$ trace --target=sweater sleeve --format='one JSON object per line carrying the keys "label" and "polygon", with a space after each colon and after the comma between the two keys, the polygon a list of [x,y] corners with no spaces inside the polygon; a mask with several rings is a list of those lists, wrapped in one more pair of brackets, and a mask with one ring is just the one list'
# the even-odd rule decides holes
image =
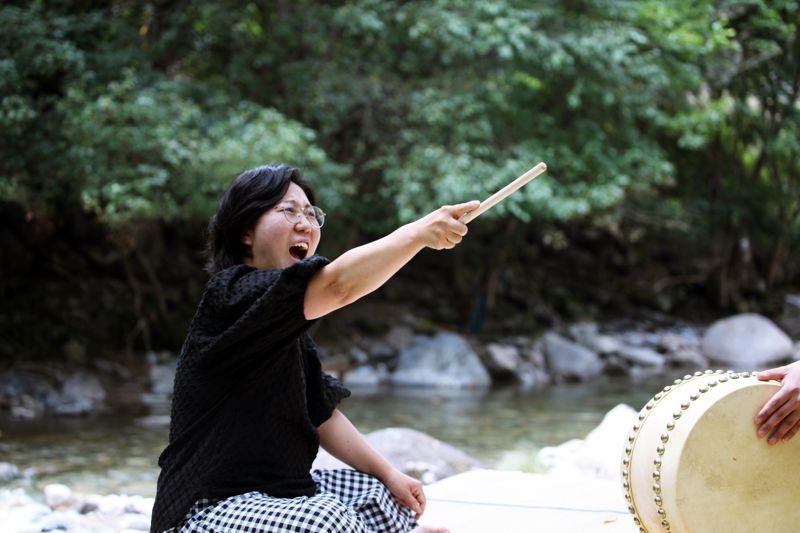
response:
{"label": "sweater sleeve", "polygon": [[317,271],[329,263],[327,259],[314,255],[283,269],[258,269],[245,265],[239,265],[223,270],[212,277],[207,286],[192,327],[192,331],[189,337],[194,344],[202,365],[217,368],[228,367],[294,341],[313,324],[314,320],[306,320],[304,313],[305,291],[310,280]]}
{"label": "sweater sleeve", "polygon": [[316,409],[311,412],[312,423],[317,427],[329,419],[340,402],[351,395],[351,391],[344,386],[339,380],[328,374],[323,372],[321,375],[320,386],[320,396]]}
{"label": "sweater sleeve", "polygon": [[313,426],[318,427],[330,418],[334,410],[343,399],[349,397],[351,393],[339,380],[323,371],[316,347],[309,335],[305,335],[301,338],[306,358],[306,388],[308,411]]}

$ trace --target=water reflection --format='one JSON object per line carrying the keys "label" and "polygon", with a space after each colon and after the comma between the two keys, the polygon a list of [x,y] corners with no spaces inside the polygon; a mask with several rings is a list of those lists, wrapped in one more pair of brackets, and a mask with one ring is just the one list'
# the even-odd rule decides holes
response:
{"label": "water reflection", "polygon": [[665,383],[663,377],[652,382],[634,384],[628,381],[610,381],[554,387],[542,390],[527,391],[513,388],[497,389],[489,391],[462,391],[456,395],[420,390],[395,390],[388,394],[382,391],[363,391],[356,389],[351,397],[341,408],[363,432],[392,426],[412,427],[453,445],[476,457],[491,467],[496,467],[508,453],[522,450],[533,455],[544,446],[556,445],[574,438],[582,438],[598,424],[609,410],[619,403],[626,403],[638,409]]}
{"label": "water reflection", "polygon": [[[490,467],[508,467],[508,457],[521,455],[528,459],[520,463],[532,468],[529,461],[541,447],[559,444],[573,438],[582,438],[600,422],[605,413],[619,403],[626,403],[638,409],[657,391],[672,379],[662,377],[639,383],[609,380],[595,383],[559,386],[537,391],[528,391],[510,388],[475,391],[435,391],[423,389],[357,390],[340,407],[362,432],[397,426],[414,428],[464,450]],[[149,427],[136,423],[143,413],[122,413],[85,418],[30,421],[0,420],[0,460],[12,463],[25,473],[24,477],[0,486],[25,488],[30,494],[39,495],[46,484],[57,482],[67,484],[75,490],[92,493],[119,493],[153,496],[158,470],[156,465],[157,457],[167,440],[167,426]],[[519,460],[510,467],[521,468]]]}

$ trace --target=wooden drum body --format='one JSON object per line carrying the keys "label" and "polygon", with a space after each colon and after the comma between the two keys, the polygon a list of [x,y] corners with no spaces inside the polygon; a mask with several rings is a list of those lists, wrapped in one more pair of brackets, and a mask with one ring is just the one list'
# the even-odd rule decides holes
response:
{"label": "wooden drum body", "polygon": [[685,376],[655,395],[641,411],[629,437],[623,458],[623,487],[630,511],[642,533],[668,532],[675,533],[748,533],[758,531],[776,533],[800,531],[800,437],[768,447],[765,438],[757,438],[754,417],[764,404],[780,387],[779,383],[759,381],[754,374],[726,372],[719,370]]}

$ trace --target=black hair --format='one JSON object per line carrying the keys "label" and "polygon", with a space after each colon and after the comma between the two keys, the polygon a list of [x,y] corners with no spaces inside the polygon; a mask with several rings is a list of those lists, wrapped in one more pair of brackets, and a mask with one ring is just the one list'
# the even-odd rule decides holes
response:
{"label": "black hair", "polygon": [[313,189],[298,169],[282,163],[261,166],[247,170],[234,179],[225,191],[220,201],[216,212],[209,221],[206,248],[206,271],[212,275],[226,268],[242,263],[243,259],[250,254],[249,246],[242,242],[242,237],[254,227],[259,217],[280,202],[292,182],[296,183],[305,193],[312,205],[316,203]]}

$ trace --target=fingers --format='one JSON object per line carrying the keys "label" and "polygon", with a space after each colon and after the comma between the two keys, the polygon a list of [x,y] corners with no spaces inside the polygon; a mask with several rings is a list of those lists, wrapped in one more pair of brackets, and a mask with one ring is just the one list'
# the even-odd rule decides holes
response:
{"label": "fingers", "polygon": [[[795,375],[791,375],[787,378],[782,380],[782,386],[765,404],[755,417],[755,424],[761,424],[767,421],[766,425],[772,422],[776,422],[782,419],[789,410],[800,409],[800,386]],[[775,421],[776,414],[778,415],[780,409],[783,409],[783,415]],[[775,425],[770,425],[767,430],[771,429]],[[763,436],[760,429],[759,436]],[[768,433],[770,431],[765,431],[764,434]]]}
{"label": "fingers", "polygon": [[412,484],[407,487],[407,491],[404,495],[402,503],[412,509],[415,513],[417,520],[421,517],[425,510],[426,504],[426,499],[422,485],[419,481],[412,479]]}
{"label": "fingers", "polygon": [[460,243],[468,232],[467,225],[457,219],[465,213],[475,209],[481,204],[477,200],[451,206],[443,206],[418,221],[418,227],[420,228],[419,239],[426,246],[438,250],[451,249]]}
{"label": "fingers", "polygon": [[800,411],[794,410],[782,420],[777,428],[770,437],[768,443],[773,444],[779,441],[786,441],[790,438],[789,434],[800,422]]}
{"label": "fingers", "polygon": [[[793,428],[800,417],[800,405],[797,400],[797,395],[782,388],[773,398],[777,397],[780,403],[776,403],[773,411],[762,425],[758,428],[757,435],[762,437],[769,435],[768,444],[774,444]],[[771,399],[768,406],[772,401]]]}
{"label": "fingers", "polygon": [[416,499],[419,504],[419,511],[417,511],[417,520],[421,517],[425,510],[426,506],[426,499],[423,488],[420,484],[419,486],[415,488],[412,492]]}
{"label": "fingers", "polygon": [[434,240],[427,245],[437,250],[446,249],[451,249],[460,243],[468,232],[468,228],[466,224],[458,221],[454,214],[454,206],[444,206],[431,215],[434,217],[430,219],[430,230]]}
{"label": "fingers", "polygon": [[788,441],[796,435],[799,430],[800,432],[800,418],[795,424],[783,437],[784,442]]}
{"label": "fingers", "polygon": [[784,417],[788,413],[789,399],[789,395],[782,389],[773,395],[773,396],[756,416],[755,422],[762,425],[758,429],[757,434],[760,438],[772,432],[772,431]]}
{"label": "fingers", "polygon": [[762,371],[757,373],[757,378],[762,381],[774,380],[781,381],[785,376],[788,369],[784,366],[779,367]]}
{"label": "fingers", "polygon": [[459,218],[468,212],[472,211],[480,207],[480,201],[476,200],[471,201],[451,206],[446,206],[450,211],[453,217],[457,219]]}
{"label": "fingers", "polygon": [[445,221],[450,231],[462,237],[466,235],[468,231],[467,225],[457,219],[464,214],[458,207],[466,205],[471,205],[471,203],[467,203],[465,204],[459,204],[459,206],[443,206],[441,209],[446,215]]}
{"label": "fingers", "polygon": [[[787,402],[788,396],[783,389],[780,389],[771,397],[758,413],[755,418],[755,424],[761,424],[769,418],[771,418],[778,409]],[[759,429],[759,435],[760,437],[767,433],[766,430],[762,433]]]}

